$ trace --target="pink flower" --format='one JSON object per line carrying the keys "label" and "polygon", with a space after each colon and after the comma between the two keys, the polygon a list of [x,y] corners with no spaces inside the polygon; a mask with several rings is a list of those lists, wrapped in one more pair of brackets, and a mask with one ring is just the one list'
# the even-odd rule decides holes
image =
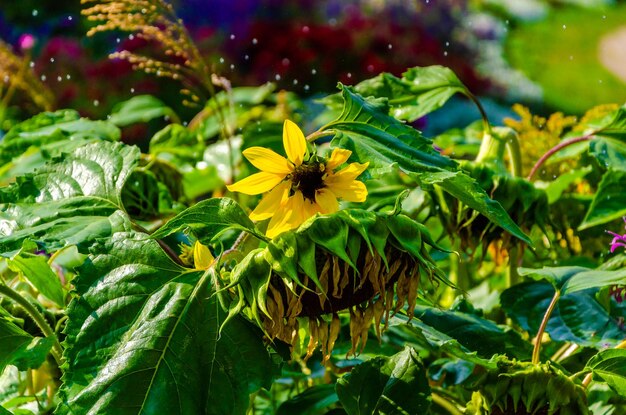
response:
{"label": "pink flower", "polygon": [[19,48],[22,50],[29,50],[33,48],[35,44],[36,40],[36,39],[33,35],[29,34],[25,34],[21,35],[18,41]]}
{"label": "pink flower", "polygon": [[[614,236],[614,237],[611,243],[610,252],[613,253],[618,247],[622,247],[626,248],[626,234],[622,235],[620,235],[616,233],[611,231],[606,231],[610,234]],[[626,217],[623,217],[623,218],[626,224]]]}

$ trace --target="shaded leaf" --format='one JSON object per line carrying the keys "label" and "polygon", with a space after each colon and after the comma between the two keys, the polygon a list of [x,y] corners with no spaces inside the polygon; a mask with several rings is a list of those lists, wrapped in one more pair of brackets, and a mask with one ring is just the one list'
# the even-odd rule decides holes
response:
{"label": "shaded leaf", "polygon": [[350,374],[338,379],[336,386],[337,395],[345,410],[350,415],[371,415],[376,414],[385,415],[410,413],[414,414],[427,413],[431,403],[430,390],[426,376],[426,372],[416,352],[408,347],[391,357],[376,357],[355,367]]}
{"label": "shaded leaf", "polygon": [[46,257],[39,255],[22,251],[8,260],[9,267],[16,271],[21,272],[24,276],[42,295],[51,300],[61,307],[65,307],[65,294],[59,276],[51,269]]}
{"label": "shaded leaf", "polygon": [[21,370],[40,367],[45,360],[47,355],[53,344],[53,340],[49,339],[32,336],[19,327],[6,315],[0,314],[0,373],[2,373],[7,365],[15,365]]}
{"label": "shaded leaf", "polygon": [[[580,291],[570,294],[565,294],[561,296],[549,319],[546,331],[554,341],[569,341],[582,346],[595,347],[604,347],[608,345],[615,345],[626,335],[626,331],[620,327],[619,322],[604,309],[596,300],[593,292],[585,291]],[[540,325],[546,310],[554,294],[554,287],[547,282],[529,282],[516,285],[504,291],[501,295],[500,299],[502,307],[510,318],[523,329],[531,333],[536,333]]]}
{"label": "shaded leaf", "polygon": [[334,384],[317,385],[307,389],[303,392],[288,400],[282,403],[276,412],[276,415],[291,415],[295,414],[302,415],[308,415],[323,414],[328,407],[335,404],[339,401]]}

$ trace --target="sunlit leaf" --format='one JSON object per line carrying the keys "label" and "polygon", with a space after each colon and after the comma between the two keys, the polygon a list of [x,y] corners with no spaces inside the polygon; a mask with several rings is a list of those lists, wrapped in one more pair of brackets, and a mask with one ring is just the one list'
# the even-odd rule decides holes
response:
{"label": "sunlit leaf", "polygon": [[68,362],[61,391],[62,403],[56,413],[177,414],[246,414],[250,394],[262,387],[268,387],[275,369],[261,339],[259,331],[241,317],[235,317],[219,331],[225,316],[218,303],[211,283],[213,270],[193,271],[180,267],[167,256],[156,242],[141,234],[118,233],[110,240],[94,246],[90,260],[81,267],[74,282],[78,296],[69,306],[65,357]]}
{"label": "sunlit leaf", "polygon": [[120,127],[124,127],[130,125],[142,122],[147,122],[156,118],[167,117],[175,120],[179,118],[173,110],[156,97],[149,95],[137,95],[126,101],[116,104],[113,108],[109,118],[110,122]]}
{"label": "sunlit leaf", "polygon": [[622,396],[626,396],[626,349],[609,349],[601,351],[589,360],[585,369],[590,369],[593,373],[595,379],[596,375],[601,380],[605,382],[615,391]]}

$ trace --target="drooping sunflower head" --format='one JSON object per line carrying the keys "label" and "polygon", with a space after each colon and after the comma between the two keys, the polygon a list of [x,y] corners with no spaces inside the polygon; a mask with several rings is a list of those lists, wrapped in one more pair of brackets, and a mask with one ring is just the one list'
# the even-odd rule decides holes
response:
{"label": "drooping sunflower head", "polygon": [[226,187],[231,191],[254,195],[266,193],[250,215],[251,219],[258,221],[270,219],[266,233],[268,237],[272,238],[286,231],[297,228],[306,220],[318,213],[327,214],[339,211],[339,199],[354,202],[364,202],[367,196],[367,189],[364,183],[355,179],[367,168],[369,163],[351,163],[342,169],[336,170],[349,159],[352,151],[335,148],[328,158],[318,156],[316,152],[309,149],[304,135],[295,123],[286,120],[283,127],[283,143],[287,159],[271,150],[260,147],[251,147],[243,151],[243,155],[256,167],[261,171]]}

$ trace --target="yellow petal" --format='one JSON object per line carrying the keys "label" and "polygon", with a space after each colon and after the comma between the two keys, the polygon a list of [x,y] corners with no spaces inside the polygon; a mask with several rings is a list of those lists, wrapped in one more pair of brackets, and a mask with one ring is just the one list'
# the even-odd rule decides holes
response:
{"label": "yellow petal", "polygon": [[280,174],[285,176],[293,171],[293,165],[285,158],[273,151],[262,147],[250,147],[243,151],[242,153],[248,160],[253,165],[262,171],[269,173]]}
{"label": "yellow petal", "polygon": [[193,260],[194,258],[194,265],[196,269],[205,270],[209,268],[213,262],[214,258],[209,249],[209,248],[198,241],[196,241],[194,245]]}
{"label": "yellow petal", "polygon": [[324,213],[322,209],[318,203],[311,202],[310,200],[306,199],[304,199],[303,218],[302,222],[304,222],[318,213]]}
{"label": "yellow petal", "polygon": [[291,181],[284,181],[278,185],[263,197],[253,212],[251,212],[249,216],[251,220],[258,221],[272,217],[276,212],[282,203],[287,199],[291,185]]}
{"label": "yellow petal", "polygon": [[324,188],[317,191],[315,195],[316,204],[320,207],[320,212],[325,214],[337,212],[339,208],[337,198],[333,192],[327,188]]}
{"label": "yellow petal", "polygon": [[334,148],[329,159],[326,164],[327,170],[332,170],[346,162],[352,153],[352,151],[338,148]]}
{"label": "yellow petal", "polygon": [[366,187],[364,183],[355,180],[348,183],[341,183],[330,186],[329,184],[329,189],[339,198],[352,202],[365,202],[368,192]]}
{"label": "yellow petal", "polygon": [[294,166],[299,166],[302,164],[304,156],[306,152],[306,140],[303,133],[296,124],[289,120],[285,120],[283,128],[283,143],[288,159],[296,165]]}
{"label": "yellow petal", "polygon": [[282,203],[278,209],[277,209],[269,223],[266,232],[266,237],[273,238],[286,231],[290,229],[289,223],[289,219],[293,212],[293,196]]}
{"label": "yellow petal", "polygon": [[284,176],[265,172],[259,172],[241,180],[231,185],[227,185],[228,190],[234,192],[238,192],[250,195],[260,194],[270,190],[280,183],[284,178]]}
{"label": "yellow petal", "polygon": [[335,183],[347,183],[355,179],[364,171],[365,171],[369,164],[369,162],[363,164],[359,163],[352,163],[338,172],[329,175],[324,181],[327,185]]}

